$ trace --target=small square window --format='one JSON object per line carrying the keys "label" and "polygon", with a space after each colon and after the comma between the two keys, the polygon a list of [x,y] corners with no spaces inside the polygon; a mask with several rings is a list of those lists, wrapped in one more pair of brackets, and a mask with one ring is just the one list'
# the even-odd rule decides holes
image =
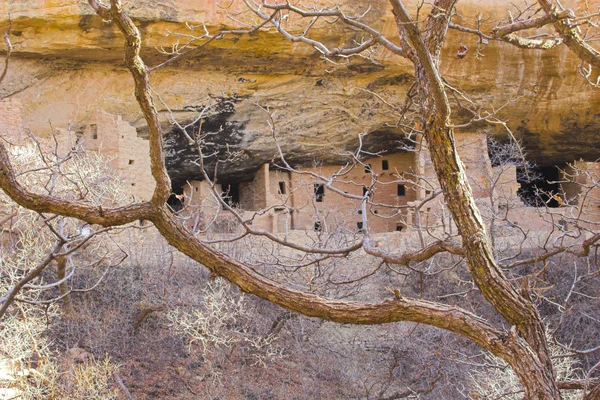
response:
{"label": "small square window", "polygon": [[316,222],[314,222],[314,231],[319,232],[323,231],[322,230],[322,223],[318,221]]}
{"label": "small square window", "polygon": [[399,184],[397,187],[397,195],[400,196],[405,196],[406,194],[406,189],[405,185]]}
{"label": "small square window", "polygon": [[358,232],[363,232],[363,222],[361,221],[362,222],[357,222],[356,224]]}
{"label": "small square window", "polygon": [[357,211],[358,215],[362,215],[362,209],[360,209]]}
{"label": "small square window", "polygon": [[132,182],[131,186],[135,186],[137,184],[133,183]]}
{"label": "small square window", "polygon": [[396,227],[396,231],[399,232],[400,232],[404,229],[404,225],[400,224],[399,223]]}
{"label": "small square window", "polygon": [[278,194],[282,194],[282,195],[286,194],[285,182],[281,181],[279,181],[278,184]]}
{"label": "small square window", "polygon": [[199,190],[199,188],[197,187],[195,187],[195,191],[198,192]]}
{"label": "small square window", "polygon": [[372,171],[372,165],[370,164],[366,164],[364,168],[364,172],[367,173],[371,173]]}
{"label": "small square window", "polygon": [[382,170],[389,170],[389,164],[388,160],[382,160]]}
{"label": "small square window", "polygon": [[425,193],[427,196],[431,195],[431,191],[430,190],[426,190]]}
{"label": "small square window", "polygon": [[128,162],[129,165],[133,165],[134,164],[134,160],[130,159]]}

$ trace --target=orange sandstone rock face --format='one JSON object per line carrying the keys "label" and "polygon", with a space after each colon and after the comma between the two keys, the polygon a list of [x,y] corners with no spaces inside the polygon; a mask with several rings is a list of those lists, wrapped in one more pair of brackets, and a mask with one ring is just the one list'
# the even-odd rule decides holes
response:
{"label": "orange sandstone rock face", "polygon": [[[349,60],[348,65],[334,65],[320,59],[318,53],[306,45],[287,42],[274,32],[263,32],[252,36],[228,37],[152,73],[153,86],[180,121],[191,121],[202,106],[220,102],[219,113],[208,118],[204,129],[218,131],[224,129],[217,144],[224,148],[225,142],[240,152],[241,162],[227,168],[226,174],[241,175],[271,160],[277,149],[266,124],[267,116],[257,103],[274,113],[277,139],[294,162],[307,163],[317,159],[326,163],[341,162],[340,150],[351,150],[358,144],[358,133],[367,133],[366,144],[370,151],[390,150],[397,146],[400,130],[387,128],[387,124],[395,122],[391,108],[371,93],[376,93],[391,104],[401,104],[413,80],[412,66],[405,60],[381,50],[376,64],[359,58]],[[114,26],[94,15],[90,7],[79,1],[27,1],[5,0],[0,5],[0,29],[7,28],[9,13],[13,26],[12,40],[15,48],[11,70],[0,91],[0,97],[10,96],[22,103],[24,124],[40,135],[49,130],[48,120],[56,127],[71,124],[82,132],[99,109],[121,117],[144,135],[144,123],[133,95],[132,79],[121,64],[123,40]],[[498,114],[525,144],[529,156],[540,164],[549,165],[581,158],[591,161],[600,157],[600,91],[591,89],[577,73],[578,58],[565,47],[544,51],[516,49],[507,44],[490,43],[477,58],[477,38],[451,32],[443,54],[442,71],[450,83],[465,90],[475,100],[490,110],[510,102]],[[238,24],[226,14],[248,22],[251,17],[241,1],[234,1],[228,10],[219,7],[219,1],[145,0],[126,4],[144,36],[144,56],[150,66],[160,63],[165,58],[156,50],[186,39],[167,32],[191,33],[184,23],[197,24],[204,21],[211,32]],[[196,155],[180,134],[167,129],[168,161],[175,180],[184,181],[198,169],[192,162]],[[359,2],[346,0],[340,6],[350,14],[358,14],[372,6],[364,20],[393,39],[396,35],[388,2],[383,0]],[[506,8],[494,1],[459,1],[458,11],[466,18],[480,14],[492,21],[506,15]],[[339,27],[325,24],[315,27],[314,35],[332,48],[350,44],[361,38]],[[484,131],[505,137],[507,133],[495,127],[475,126],[469,132]],[[167,109],[159,104],[166,129],[169,125]],[[462,58],[455,57],[461,45],[471,50]]]}

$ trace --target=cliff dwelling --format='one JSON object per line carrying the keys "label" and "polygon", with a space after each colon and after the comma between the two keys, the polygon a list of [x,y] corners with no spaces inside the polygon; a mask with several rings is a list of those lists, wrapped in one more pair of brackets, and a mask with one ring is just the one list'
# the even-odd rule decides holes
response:
{"label": "cliff dwelling", "polygon": [[[198,231],[206,231],[206,224],[213,220],[219,221],[217,230],[226,226],[229,232],[239,224],[225,208],[230,207],[236,210],[241,218],[255,229],[276,233],[283,233],[295,230],[330,232],[341,229],[359,233],[367,226],[370,232],[410,232],[417,224],[423,229],[436,229],[445,224],[447,229],[451,229],[447,211],[439,199],[433,199],[424,207],[418,205],[439,188],[428,160],[426,147],[410,151],[382,152],[376,156],[341,165],[324,165],[286,169],[273,163],[265,163],[255,171],[238,180],[234,176],[211,185],[203,180],[191,179],[181,186],[173,188],[174,193],[169,200],[171,209],[185,217],[189,228]],[[511,207],[515,220],[534,225],[540,217],[535,207],[561,207],[576,202],[586,182],[594,179],[599,163],[578,162],[557,167],[534,168],[529,172],[535,179],[525,180],[522,168],[514,166],[495,166],[488,156],[487,137],[481,134],[462,134],[457,136],[458,149],[465,164],[476,198],[482,203],[490,203],[490,198],[494,196],[495,207]],[[77,141],[86,150],[99,152],[109,157],[111,165],[120,172],[133,197],[143,200],[151,199],[155,184],[151,174],[148,141],[138,136],[136,129],[120,117],[100,111],[93,113]],[[3,129],[13,132],[23,132],[20,103],[4,99],[0,104]],[[600,196],[596,189],[587,194],[583,205],[590,220],[600,220]],[[574,167],[590,172],[589,176],[573,175]],[[415,215],[418,206],[419,218]],[[500,183],[491,185],[494,180]]]}
{"label": "cliff dwelling", "polygon": [[[451,230],[448,212],[438,198],[418,208],[419,218],[415,215],[417,206],[438,188],[425,148],[411,150],[385,153],[344,165],[321,165],[314,167],[300,167],[287,170],[273,163],[265,163],[248,178],[217,180],[213,188],[206,181],[190,179],[181,187],[173,187],[174,194],[169,200],[172,210],[186,217],[191,230],[206,231],[207,223],[217,217],[214,229],[232,231],[239,222],[224,208],[231,207],[255,229],[276,233],[284,233],[294,230],[330,232],[340,229],[360,233],[368,223],[369,232],[410,232],[417,224],[423,229],[436,229],[445,224]],[[535,207],[548,207],[559,208],[576,202],[586,179],[592,181],[599,164],[582,162],[533,169],[527,172],[534,179],[528,179],[522,167],[494,165],[488,156],[487,144],[488,138],[482,134],[462,134],[457,136],[458,147],[477,198],[482,203],[490,203],[490,198],[494,197],[495,207],[510,207],[516,221],[532,225],[544,225]],[[96,112],[81,137],[80,142],[87,150],[100,152],[112,157],[112,165],[123,173],[133,196],[142,199],[150,199],[154,188],[154,182],[151,175],[147,141],[139,137],[135,129],[119,117],[112,116],[104,112]],[[599,197],[596,189],[587,194],[583,207],[591,220],[600,220]],[[592,173],[587,177],[573,175],[575,167]],[[366,198],[366,207],[362,206],[362,198]],[[365,210],[368,218],[362,218]]]}

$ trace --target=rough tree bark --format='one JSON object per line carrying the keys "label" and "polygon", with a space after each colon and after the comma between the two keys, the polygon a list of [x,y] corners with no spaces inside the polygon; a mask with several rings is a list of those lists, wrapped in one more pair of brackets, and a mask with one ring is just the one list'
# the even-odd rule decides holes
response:
{"label": "rough tree bark", "polygon": [[506,279],[496,262],[487,232],[468,181],[464,167],[458,155],[450,122],[450,105],[444,89],[444,85],[438,72],[440,50],[448,28],[450,17],[457,0],[436,0],[428,18],[424,37],[400,0],[390,0],[396,19],[400,35],[407,37],[417,56],[415,60],[415,74],[418,84],[423,123],[423,134],[428,143],[432,162],[446,202],[461,234],[467,262],[474,281],[484,296],[505,319],[511,324],[530,347],[531,355],[517,361],[517,365],[511,364],[524,387],[528,399],[559,399],[560,395],[557,386],[541,319],[534,305],[516,291]]}
{"label": "rough tree bark", "polygon": [[[70,316],[74,315],[75,312],[73,306],[71,297],[69,293],[68,283],[64,281],[59,285],[59,289],[62,299],[66,314]],[[66,269],[68,257],[66,256],[60,256],[56,258],[57,268],[57,279],[60,281],[64,280],[66,276]]]}

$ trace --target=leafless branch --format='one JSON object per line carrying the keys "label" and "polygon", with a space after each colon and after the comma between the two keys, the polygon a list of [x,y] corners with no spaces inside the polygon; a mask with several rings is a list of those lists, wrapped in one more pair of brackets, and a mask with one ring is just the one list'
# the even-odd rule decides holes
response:
{"label": "leafless branch", "polygon": [[10,59],[13,49],[9,36],[12,30],[12,22],[9,17],[9,28],[4,32],[3,37],[5,43],[7,47],[6,52],[4,63],[4,66],[0,75],[0,85],[5,78],[8,71]]}

